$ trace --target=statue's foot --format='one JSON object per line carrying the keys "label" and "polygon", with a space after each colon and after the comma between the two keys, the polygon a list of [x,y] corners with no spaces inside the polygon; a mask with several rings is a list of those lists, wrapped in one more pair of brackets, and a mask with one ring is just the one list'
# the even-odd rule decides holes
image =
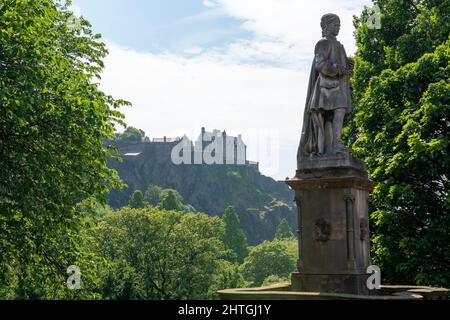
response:
{"label": "statue's foot", "polygon": [[344,146],[342,144],[338,145],[338,146],[334,148],[334,152],[337,156],[339,154],[344,154],[349,152],[349,149]]}

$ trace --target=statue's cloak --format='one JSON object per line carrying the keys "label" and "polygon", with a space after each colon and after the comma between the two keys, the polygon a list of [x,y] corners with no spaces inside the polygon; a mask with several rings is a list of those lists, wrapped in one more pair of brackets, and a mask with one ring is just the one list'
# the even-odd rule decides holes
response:
{"label": "statue's cloak", "polygon": [[319,73],[315,67],[315,62],[313,61],[310,73],[308,88],[307,93],[306,102],[304,110],[303,123],[300,144],[298,149],[297,160],[299,164],[301,158],[316,153],[317,145],[317,134],[313,131],[315,130],[312,117],[311,111],[311,107],[313,100],[317,102],[319,91],[315,88],[318,83]]}

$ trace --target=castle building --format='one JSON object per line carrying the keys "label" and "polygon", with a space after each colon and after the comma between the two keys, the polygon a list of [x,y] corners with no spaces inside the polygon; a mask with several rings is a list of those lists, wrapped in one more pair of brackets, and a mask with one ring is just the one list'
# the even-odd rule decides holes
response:
{"label": "castle building", "polygon": [[[195,145],[201,145],[201,149],[203,154],[207,153],[212,146],[216,151],[219,147],[221,150],[221,156],[219,160],[220,164],[236,164],[243,165],[247,164],[247,147],[242,140],[242,135],[238,135],[238,137],[228,136],[226,131],[221,132],[221,131],[215,129],[211,132],[207,132],[204,127],[202,127],[200,136],[196,139]],[[199,147],[194,150],[198,153]]]}
{"label": "castle building", "polygon": [[[236,137],[227,135],[226,131],[214,130],[210,133],[203,127],[200,133],[194,144],[185,134],[183,137],[170,138],[165,136],[161,138],[153,138],[145,137],[141,142],[133,143],[121,141],[116,141],[112,142],[121,150],[121,155],[127,158],[137,157],[146,154],[154,157],[156,161],[171,161],[171,155],[174,148],[180,148],[180,152],[179,156],[184,156],[185,149],[191,155],[184,158],[191,161],[185,161],[181,164],[199,164],[218,165],[222,164],[237,165],[244,165],[254,167],[259,170],[259,163],[247,160],[247,147],[243,141],[240,134]],[[181,143],[184,147],[180,147]]]}

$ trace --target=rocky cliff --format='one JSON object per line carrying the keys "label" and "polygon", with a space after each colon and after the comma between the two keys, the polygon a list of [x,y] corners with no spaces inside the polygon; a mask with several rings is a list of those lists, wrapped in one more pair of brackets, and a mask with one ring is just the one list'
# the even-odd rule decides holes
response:
{"label": "rocky cliff", "polygon": [[248,238],[250,244],[254,245],[263,241],[273,239],[276,227],[282,218],[286,218],[294,230],[296,223],[296,216],[293,201],[294,194],[284,182],[278,182],[261,174],[254,166],[236,165],[174,165],[170,159],[170,145],[139,144],[141,145],[119,145],[122,154],[126,154],[122,163],[112,162],[110,166],[117,169],[122,180],[127,184],[128,188],[113,191],[109,196],[109,204],[113,207],[118,207],[126,205],[131,194],[136,189],[145,191],[149,185],[157,185],[164,188],[174,188],[183,196],[184,202],[193,206],[199,211],[212,215],[222,215],[227,206],[233,205],[240,216],[241,224]]}

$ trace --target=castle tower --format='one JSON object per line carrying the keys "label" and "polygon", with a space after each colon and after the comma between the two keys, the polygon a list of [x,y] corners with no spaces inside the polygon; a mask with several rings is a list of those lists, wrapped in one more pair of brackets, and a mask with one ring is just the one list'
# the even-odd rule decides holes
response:
{"label": "castle tower", "polygon": [[223,163],[226,164],[227,164],[227,135],[225,129],[222,133],[223,149]]}

